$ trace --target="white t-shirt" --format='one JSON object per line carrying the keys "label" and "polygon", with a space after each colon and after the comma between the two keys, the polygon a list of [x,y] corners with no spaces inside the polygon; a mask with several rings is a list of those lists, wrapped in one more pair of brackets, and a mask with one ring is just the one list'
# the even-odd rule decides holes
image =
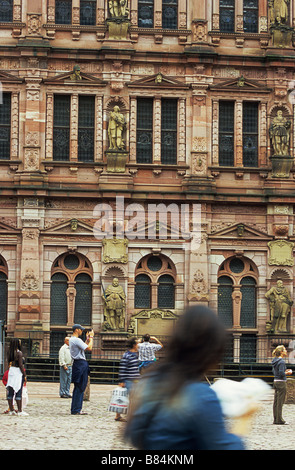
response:
{"label": "white t-shirt", "polygon": [[86,360],[85,353],[84,351],[88,348],[88,345],[79,338],[72,336],[69,341],[70,353],[73,360],[76,360],[81,359]]}

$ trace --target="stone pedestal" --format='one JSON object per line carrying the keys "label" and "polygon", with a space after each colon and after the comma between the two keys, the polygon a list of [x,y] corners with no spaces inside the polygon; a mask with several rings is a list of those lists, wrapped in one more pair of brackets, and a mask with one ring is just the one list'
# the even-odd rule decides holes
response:
{"label": "stone pedestal", "polygon": [[127,36],[130,23],[131,25],[130,20],[129,20],[123,17],[124,18],[112,18],[107,20],[107,23],[109,35],[109,39],[121,40],[122,39],[127,39]]}
{"label": "stone pedestal", "polygon": [[272,35],[273,43],[274,48],[275,47],[282,48],[289,48],[291,45],[292,41],[292,37],[294,29],[292,27],[284,25],[279,25],[277,26],[269,28]]}
{"label": "stone pedestal", "polygon": [[276,178],[289,178],[290,172],[293,165],[293,157],[289,156],[281,156],[275,155],[270,157],[270,159],[272,166],[272,170],[271,177]]}
{"label": "stone pedestal", "polygon": [[287,378],[287,391],[285,403],[288,404],[295,404],[295,380],[292,378]]}
{"label": "stone pedestal", "polygon": [[115,150],[114,151],[110,150],[106,152],[107,164],[107,172],[110,173],[125,173],[126,169],[126,165],[128,154],[128,152],[121,151]]}

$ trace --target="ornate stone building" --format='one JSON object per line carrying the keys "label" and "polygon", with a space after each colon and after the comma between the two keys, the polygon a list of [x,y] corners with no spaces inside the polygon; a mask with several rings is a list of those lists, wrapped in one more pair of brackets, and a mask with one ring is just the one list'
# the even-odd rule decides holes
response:
{"label": "ornate stone building", "polygon": [[[36,337],[40,354],[49,354],[49,344],[60,344],[65,331],[76,321],[93,327],[99,339],[96,347],[104,349],[103,341],[115,331],[167,335],[186,304],[204,304],[216,309],[232,333],[234,360],[250,357],[265,359],[266,350],[260,346],[261,338],[295,334],[295,321],[292,305],[287,312],[286,330],[279,332],[271,315],[280,315],[281,309],[266,299],[265,294],[281,280],[293,299],[294,257],[294,101],[295,92],[294,45],[295,0],[157,0],[0,0],[0,79],[2,87],[2,102],[0,108],[0,313],[8,336]],[[110,305],[106,291],[116,280]]]}

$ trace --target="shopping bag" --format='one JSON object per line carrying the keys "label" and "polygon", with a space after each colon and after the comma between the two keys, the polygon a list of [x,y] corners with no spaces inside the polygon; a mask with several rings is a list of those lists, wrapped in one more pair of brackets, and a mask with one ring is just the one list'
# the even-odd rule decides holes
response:
{"label": "shopping bag", "polygon": [[109,404],[108,411],[115,412],[122,414],[127,414],[129,403],[129,399],[128,395],[127,388],[123,387],[116,387],[112,392],[111,399]]}

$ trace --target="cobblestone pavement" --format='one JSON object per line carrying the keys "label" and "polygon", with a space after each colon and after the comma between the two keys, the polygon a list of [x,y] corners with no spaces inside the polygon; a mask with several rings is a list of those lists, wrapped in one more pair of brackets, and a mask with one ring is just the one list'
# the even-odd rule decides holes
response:
{"label": "cobblestone pavement", "polygon": [[[113,385],[103,385],[91,384],[90,393],[90,401],[84,402],[83,409],[89,415],[79,416],[70,415],[71,400],[58,398],[59,383],[44,383],[28,382],[29,403],[26,409],[28,416],[21,417],[2,414],[7,408],[6,391],[2,384],[0,391],[0,424],[3,437],[0,441],[0,450],[69,450],[73,449],[86,450],[133,450],[131,446],[123,440],[122,434],[124,427],[124,422],[116,422],[114,418],[115,414],[107,410]],[[253,420],[251,432],[245,440],[248,450],[293,450],[295,446],[295,404],[284,404],[283,415],[289,424],[288,426],[276,426],[272,424],[272,407],[273,393],[271,389],[261,404],[261,408]]]}

